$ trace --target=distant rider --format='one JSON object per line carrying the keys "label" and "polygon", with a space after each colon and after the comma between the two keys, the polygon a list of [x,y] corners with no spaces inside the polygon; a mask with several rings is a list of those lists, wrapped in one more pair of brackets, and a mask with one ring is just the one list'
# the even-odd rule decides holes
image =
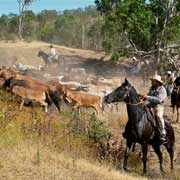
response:
{"label": "distant rider", "polygon": [[167,71],[167,75],[165,81],[166,81],[165,88],[166,86],[167,95],[170,96],[171,96],[171,92],[174,80],[172,75],[171,71]]}
{"label": "distant rider", "polygon": [[56,52],[54,47],[52,46],[54,45],[50,45],[50,54],[48,59],[51,64],[53,64],[55,60],[56,56]]}
{"label": "distant rider", "polygon": [[148,95],[142,96],[141,97],[145,102],[145,99],[148,103],[148,107],[152,108],[154,110],[156,119],[157,121],[157,125],[160,132],[160,139],[164,144],[167,141],[166,136],[165,125],[163,116],[164,110],[164,104],[165,100],[167,97],[166,89],[165,89],[163,81],[161,80],[161,76],[157,75],[156,75],[151,78],[151,83],[152,85],[149,91]]}

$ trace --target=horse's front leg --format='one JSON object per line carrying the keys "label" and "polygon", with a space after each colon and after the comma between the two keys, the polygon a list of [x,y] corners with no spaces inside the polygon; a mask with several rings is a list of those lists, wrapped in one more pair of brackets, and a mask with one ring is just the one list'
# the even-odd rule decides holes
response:
{"label": "horse's front leg", "polygon": [[129,154],[132,144],[132,142],[127,140],[126,141],[126,147],[124,155],[124,163],[123,167],[126,172],[127,170],[127,163]]}
{"label": "horse's front leg", "polygon": [[48,63],[46,63],[45,66],[45,68],[48,68]]}
{"label": "horse's front leg", "polygon": [[143,173],[145,174],[147,172],[147,168],[146,163],[147,165],[147,159],[148,147],[147,143],[146,143],[142,145],[143,159],[142,157],[143,165]]}

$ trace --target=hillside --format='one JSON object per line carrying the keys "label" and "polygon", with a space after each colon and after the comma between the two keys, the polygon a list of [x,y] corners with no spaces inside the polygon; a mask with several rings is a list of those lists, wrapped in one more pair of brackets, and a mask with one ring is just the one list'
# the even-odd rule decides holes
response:
{"label": "hillside", "polygon": [[[98,115],[98,119],[102,120],[105,129],[88,129],[96,135],[101,131],[107,130],[112,133],[114,139],[121,145],[120,149],[116,149],[108,156],[102,150],[107,150],[106,141],[101,149],[98,143],[94,145],[93,140],[89,138],[86,130],[91,121],[91,111],[84,111],[81,117],[77,118],[68,107],[63,107],[63,112],[59,114],[53,106],[49,108],[48,114],[45,114],[40,107],[36,106],[32,107],[23,107],[22,111],[19,110],[19,105],[13,97],[8,93],[0,91],[0,155],[0,172],[4,180],[35,179],[33,180],[53,179],[57,180],[62,179],[73,179],[77,180],[81,179],[94,180],[144,179],[136,176],[142,175],[142,167],[140,151],[140,147],[138,145],[135,153],[131,153],[129,163],[131,171],[130,176],[123,173],[122,169],[123,155],[123,151],[125,147],[125,143],[121,135],[124,129],[125,124],[127,121],[127,113],[124,105],[119,104],[119,110],[108,110]],[[103,77],[114,84],[111,88],[115,88],[124,80],[123,69],[100,60],[104,55],[103,53],[69,48],[61,46],[55,46],[58,52],[67,63],[67,67],[82,68],[86,70],[87,75]],[[33,42],[29,43],[23,42],[0,42],[0,50],[1,54],[0,61],[0,65],[7,65],[11,66],[15,63],[27,64],[36,66],[45,64],[37,55],[40,48],[47,52],[50,45],[43,42]],[[164,162],[164,166],[167,173],[166,179],[179,179],[179,172],[180,166],[179,161],[180,147],[179,149],[180,135],[179,124],[174,124],[176,139],[175,162],[175,172],[172,174],[169,169],[169,158],[166,152],[163,150]],[[158,160],[151,148],[148,154],[148,169],[147,178],[152,179],[163,178],[160,174]],[[136,77],[129,77],[130,81],[140,93],[147,93],[149,84],[144,85],[141,79]],[[56,76],[64,72],[54,66],[45,71],[39,71],[40,75],[48,74]],[[172,113],[169,107],[169,100],[168,100],[165,113],[172,120]],[[84,77],[79,76],[79,80]]]}
{"label": "hillside", "polygon": [[47,115],[39,108],[24,107],[23,111],[19,111],[19,105],[10,94],[2,91],[0,91],[0,146],[1,149],[0,154],[0,180],[7,180],[48,180],[52,179],[57,180],[77,180],[81,179],[90,180],[128,180],[145,179],[147,178],[134,177],[120,172],[112,167],[104,165],[95,160],[91,152],[87,152],[90,150],[86,140],[82,135],[70,132],[67,133],[68,129],[65,125],[69,120],[70,116],[64,113],[59,116],[54,112],[55,115]]}
{"label": "hillside", "polygon": [[[50,44],[44,42],[38,41],[33,41],[29,43],[28,42],[14,41],[0,41],[0,46],[1,50],[0,50],[4,57],[2,57],[2,55],[0,60],[3,60],[1,59],[5,58],[8,63],[14,60],[13,58],[15,58],[17,59],[17,63],[20,63],[32,65],[44,65],[42,60],[38,57],[37,56],[39,50],[41,49],[45,51],[47,53],[49,53],[49,48]],[[91,58],[98,59],[102,58],[105,54],[106,53],[97,52],[88,50],[84,50],[72,48],[70,48],[63,46],[58,45],[54,45],[57,51],[57,54],[63,56],[72,56],[74,55],[79,56],[83,58]]]}

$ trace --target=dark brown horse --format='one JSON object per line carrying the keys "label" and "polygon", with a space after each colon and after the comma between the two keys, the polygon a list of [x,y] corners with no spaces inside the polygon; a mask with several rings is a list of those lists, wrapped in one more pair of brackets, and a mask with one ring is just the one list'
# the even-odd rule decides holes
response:
{"label": "dark brown horse", "polygon": [[174,89],[171,96],[171,102],[173,97],[174,98],[173,109],[173,116],[175,112],[175,108],[176,109],[177,115],[176,123],[177,122],[179,121],[179,117],[180,113],[179,114],[180,102],[180,87],[176,88],[174,88]]}
{"label": "dark brown horse", "polygon": [[[38,57],[41,57],[44,61],[45,63],[45,67],[47,67],[51,65],[52,65],[52,64],[49,59],[49,55],[43,51],[41,49],[38,53]],[[56,59],[55,57],[53,64],[60,64],[61,60],[59,55]]]}
{"label": "dark brown horse", "polygon": [[[125,82],[119,87],[111,93],[105,97],[105,102],[108,103],[118,102],[122,101],[126,103],[127,105],[128,118],[128,122],[125,129],[125,133],[123,135],[126,140],[126,148],[124,158],[124,169],[127,170],[127,162],[129,154],[129,152],[131,148],[134,143],[138,143],[142,145],[143,159],[142,157],[144,169],[143,167],[143,172],[146,173],[146,168],[148,148],[148,145],[152,145],[159,159],[160,163],[160,169],[162,173],[164,173],[162,164],[163,160],[162,153],[159,147],[163,144],[162,143],[159,138],[160,135],[153,116],[145,106],[141,102],[139,96],[134,88],[126,79]],[[166,118],[165,121],[165,127],[167,134],[167,138],[168,140],[166,144],[164,144],[170,156],[171,162],[171,169],[173,169],[174,146],[175,139],[174,132],[174,131],[170,123]]]}
{"label": "dark brown horse", "polygon": [[179,120],[179,118],[180,112],[179,114],[180,102],[180,77],[177,77],[174,82],[173,85],[174,85],[173,90],[171,94],[171,104],[173,108],[173,115],[175,111],[175,107],[177,111],[177,117],[176,122],[180,121]]}

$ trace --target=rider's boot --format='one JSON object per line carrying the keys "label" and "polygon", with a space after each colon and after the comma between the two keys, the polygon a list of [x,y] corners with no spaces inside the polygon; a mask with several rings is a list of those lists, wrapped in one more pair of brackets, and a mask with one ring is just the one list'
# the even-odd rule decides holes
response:
{"label": "rider's boot", "polygon": [[160,140],[162,144],[166,144],[168,140],[165,132],[160,132]]}

